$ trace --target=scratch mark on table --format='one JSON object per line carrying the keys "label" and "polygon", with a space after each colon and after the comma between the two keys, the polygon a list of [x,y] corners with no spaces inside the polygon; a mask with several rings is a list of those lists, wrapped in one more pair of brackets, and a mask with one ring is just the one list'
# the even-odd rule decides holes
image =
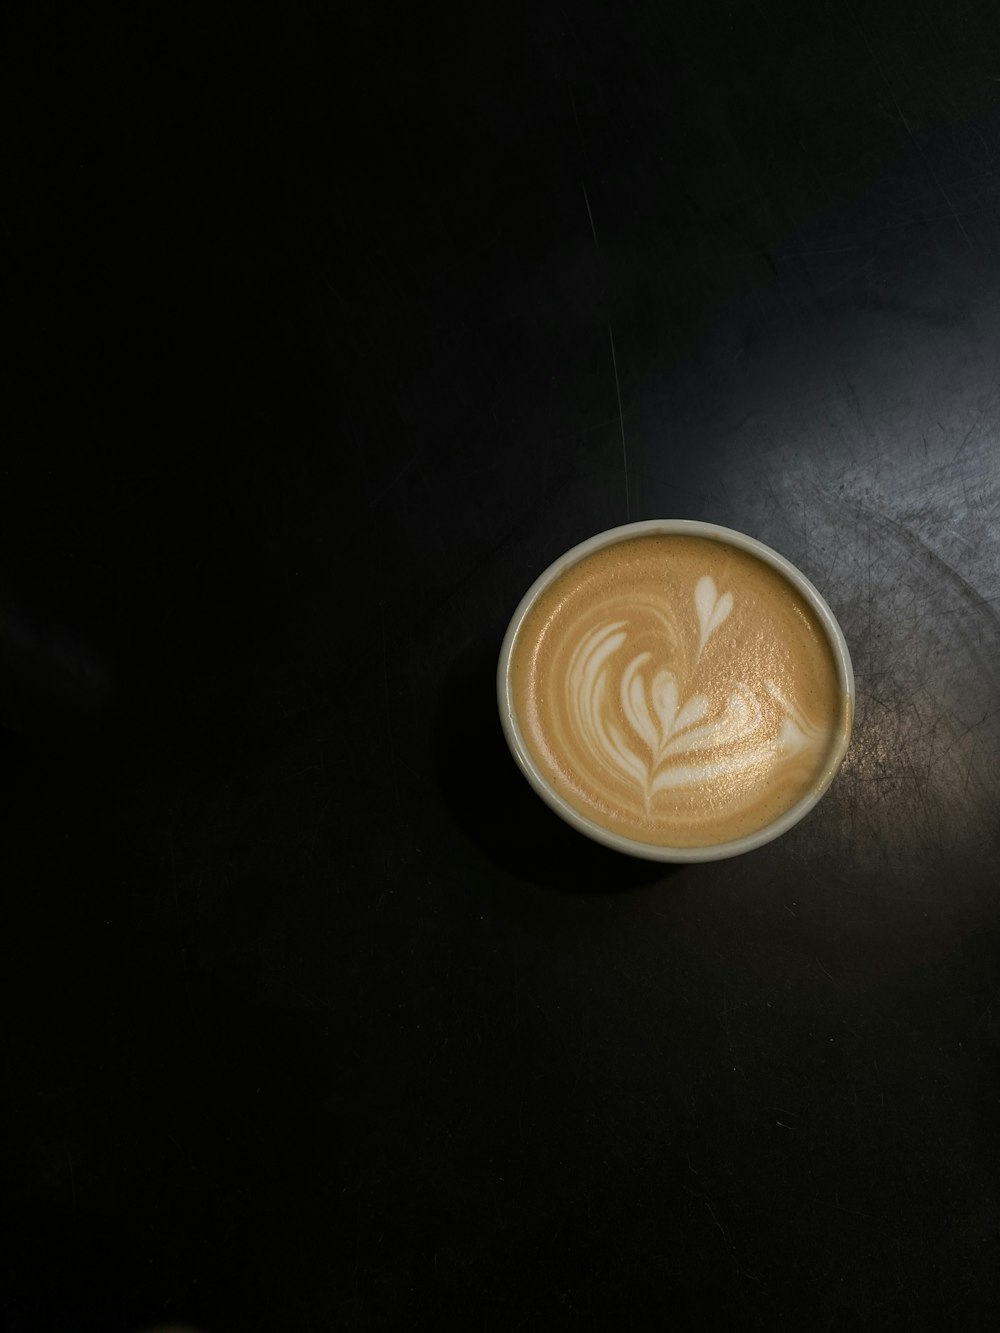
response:
{"label": "scratch mark on table", "polygon": [[599,245],[593,216],[588,194],[585,185],[581,184],[591,229],[595,245],[595,248],[599,249]]}
{"label": "scratch mark on table", "polygon": [[975,248],[946,189],[938,177],[927,155],[915,135],[902,109],[895,92],[881,62],[873,49],[866,33],[852,11],[852,17],[878,73],[888,92],[902,125],[922,160],[932,182],[943,198],[957,226],[970,250]]}
{"label": "scratch mark on table", "polygon": [[820,961],[816,959],[816,964],[819,968],[835,985],[839,985],[839,983]]}
{"label": "scratch mark on table", "polygon": [[620,426],[624,477],[626,522],[631,522],[630,511],[629,478],[628,459],[620,388],[620,384],[614,339],[611,325],[609,323],[608,328],[614,373]]}
{"label": "scratch mark on table", "polygon": [[381,502],[416,464],[419,460],[419,452],[403,464],[392,477],[375,495],[369,502],[368,507],[370,511],[376,509]]}
{"label": "scratch mark on table", "polygon": [[709,1203],[705,1200],[703,1200],[706,1208],[709,1212],[715,1225],[720,1231],[724,1239],[728,1240],[726,1231]]}
{"label": "scratch mark on table", "polygon": [[317,820],[307,856],[310,860],[316,848],[319,835],[321,829],[327,813],[334,800],[334,796],[330,795],[324,804]]}

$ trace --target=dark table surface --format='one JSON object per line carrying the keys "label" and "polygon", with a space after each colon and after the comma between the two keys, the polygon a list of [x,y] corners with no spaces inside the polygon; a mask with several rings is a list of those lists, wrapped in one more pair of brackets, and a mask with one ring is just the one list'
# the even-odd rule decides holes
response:
{"label": "dark table surface", "polygon": [[[3,215],[6,355],[0,490],[0,662],[6,1210],[15,1227],[0,1277],[6,1330],[122,1330],[183,1322],[205,1333],[245,1330],[740,1328],[814,1330],[989,1328],[1000,1296],[998,780],[1000,776],[1000,16],[988,0],[936,5],[747,2],[566,4],[542,0],[435,18],[423,8],[209,13],[196,29],[154,14],[60,26],[42,6],[21,11],[3,56],[9,192]],[[508,616],[535,574],[570,545],[616,523],[653,516],[706,518],[753,534],[797,562],[828,597],[850,640],[859,687],[856,736],[840,777],[816,810],[784,838],[738,861],[671,869],[620,858],[566,830],[533,796],[506,753],[494,711],[493,666]]]}

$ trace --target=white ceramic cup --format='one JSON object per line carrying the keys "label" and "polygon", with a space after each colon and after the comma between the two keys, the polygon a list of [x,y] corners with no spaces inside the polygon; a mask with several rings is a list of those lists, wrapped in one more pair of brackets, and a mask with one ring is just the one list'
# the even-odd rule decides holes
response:
{"label": "white ceramic cup", "polygon": [[[575,829],[600,843],[634,857],[667,862],[701,862],[733,857],[761,846],[791,829],[815,806],[830,785],[848,749],[853,722],[855,691],[852,663],[844,634],[825,600],[806,576],[777,552],[745,534],[713,524],[693,520],[659,519],[628,524],[597,534],[566,552],[543,572],[529,588],[514,613],[504,638],[498,665],[497,684],[500,719],[511,752],[528,781],[542,799]],[[712,539],[747,552],[776,569],[812,607],[826,633],[833,652],[840,687],[848,703],[847,724],[822,773],[811,789],[785,813],[754,833],[727,842],[695,847],[672,847],[645,843],[611,831],[571,807],[543,776],[525,744],[514,706],[510,677],[510,663],[516,635],[531,606],[559,575],[586,556],[622,541],[648,535],[681,535]]]}

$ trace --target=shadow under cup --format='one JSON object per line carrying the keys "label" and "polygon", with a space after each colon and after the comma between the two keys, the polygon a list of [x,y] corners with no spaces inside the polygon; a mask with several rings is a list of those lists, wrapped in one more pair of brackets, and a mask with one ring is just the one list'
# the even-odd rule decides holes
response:
{"label": "shadow under cup", "polygon": [[[732,857],[757,848],[789,830],[813,808],[830,785],[847,752],[853,720],[855,687],[849,650],[842,631],[827,603],[809,580],[784,557],[753,538],[730,529],[699,521],[665,519],[632,523],[600,533],[568,551],[541,574],[518,605],[505,634],[498,663],[497,684],[499,711],[504,735],[517,764],[538,795],[571,826],[599,843],[631,856],[666,862],[701,862]],[[518,717],[511,668],[519,633],[533,607],[558,578],[584,558],[625,541],[652,536],[672,536],[707,539],[749,554],[778,572],[812,611],[828,641],[844,705],[844,725],[832,734],[821,765],[803,795],[771,821],[740,837],[690,846],[672,846],[628,836],[605,826],[569,803],[544,774],[525,740]]]}

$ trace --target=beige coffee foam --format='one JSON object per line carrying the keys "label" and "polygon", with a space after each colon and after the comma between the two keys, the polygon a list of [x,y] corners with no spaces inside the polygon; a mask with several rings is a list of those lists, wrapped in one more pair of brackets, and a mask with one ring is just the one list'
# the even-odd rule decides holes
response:
{"label": "beige coffee foam", "polygon": [[831,644],[810,605],[778,571],[750,554],[711,539],[666,535],[635,538],[591,554],[566,571],[536,600],[519,628],[512,651],[510,673],[514,709],[526,745],[544,776],[573,808],[613,832],[647,843],[679,847],[714,845],[750,834],[773,821],[824,779],[849,723],[849,703],[841,691]]}

